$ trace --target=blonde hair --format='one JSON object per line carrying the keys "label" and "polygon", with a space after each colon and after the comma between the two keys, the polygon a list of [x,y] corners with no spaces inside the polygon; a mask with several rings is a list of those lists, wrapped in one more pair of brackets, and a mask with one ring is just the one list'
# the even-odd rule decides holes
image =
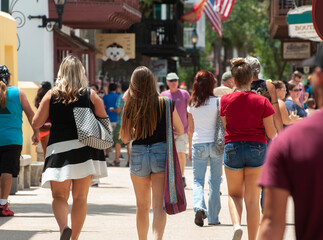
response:
{"label": "blonde hair", "polygon": [[252,77],[252,70],[250,66],[245,60],[244,58],[235,58],[230,61],[233,66],[231,70],[232,76],[236,81],[236,82],[239,87],[242,86],[249,84],[250,84]]}
{"label": "blonde hair", "polygon": [[120,136],[123,137],[130,135],[131,140],[144,139],[152,135],[156,128],[158,119],[157,118],[157,108],[158,106],[161,114],[162,112],[164,102],[164,98],[159,95],[156,89],[156,82],[151,71],[147,67],[141,66],[136,68],[132,74],[129,87],[127,99],[124,106],[122,118],[122,122],[121,126]]}
{"label": "blonde hair", "polygon": [[55,102],[61,102],[66,105],[67,105],[78,100],[79,95],[81,95],[86,89],[88,85],[88,81],[85,74],[85,70],[80,60],[76,56],[69,55],[63,59],[58,72],[56,83],[52,91],[53,97],[54,95]]}
{"label": "blonde hair", "polygon": [[4,109],[6,105],[7,99],[7,88],[6,84],[2,81],[0,81],[0,105],[2,109]]}

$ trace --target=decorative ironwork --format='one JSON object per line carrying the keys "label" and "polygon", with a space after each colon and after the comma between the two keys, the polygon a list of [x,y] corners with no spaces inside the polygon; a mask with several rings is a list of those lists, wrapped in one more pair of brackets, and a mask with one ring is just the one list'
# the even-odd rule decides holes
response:
{"label": "decorative ironwork", "polygon": [[16,20],[17,24],[17,28],[20,28],[24,26],[26,22],[26,18],[24,14],[21,11],[15,10],[14,9],[15,6],[19,0],[13,0],[10,4],[9,8],[9,12],[13,17]]}

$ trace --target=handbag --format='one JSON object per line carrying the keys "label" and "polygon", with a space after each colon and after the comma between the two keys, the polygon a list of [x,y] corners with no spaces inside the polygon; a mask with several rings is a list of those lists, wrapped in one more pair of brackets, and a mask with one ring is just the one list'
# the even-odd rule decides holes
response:
{"label": "handbag", "polygon": [[101,150],[106,149],[110,147],[114,144],[113,139],[110,121],[109,117],[103,118],[97,118],[90,107],[90,88],[87,89],[87,94],[89,106],[87,107],[74,107],[73,112],[77,130],[78,140],[84,144],[93,148],[99,149]]}
{"label": "handbag", "polygon": [[166,105],[166,124],[167,154],[165,170],[164,193],[164,198],[163,207],[167,214],[176,214],[185,211],[187,205],[183,183],[178,157],[174,140],[173,123],[172,113],[173,105],[169,98],[165,97]]}
{"label": "handbag", "polygon": [[224,143],[225,130],[222,123],[220,116],[220,98],[217,98],[217,111],[216,122],[215,137],[215,141],[216,153],[219,155],[224,153],[224,149],[225,141]]}

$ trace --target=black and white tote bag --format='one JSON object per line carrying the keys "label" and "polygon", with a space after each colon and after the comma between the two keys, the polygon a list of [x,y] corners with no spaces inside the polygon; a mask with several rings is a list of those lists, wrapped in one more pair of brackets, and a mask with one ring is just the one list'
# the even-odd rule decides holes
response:
{"label": "black and white tote bag", "polygon": [[[110,147],[114,144],[113,139],[112,130],[110,122],[109,117],[105,118],[97,118],[90,107],[90,103],[88,107],[74,107],[73,112],[77,129],[78,137],[79,141],[83,143],[88,146],[101,150],[106,149]],[[89,101],[90,101],[90,91],[91,90],[87,89],[87,93]]]}

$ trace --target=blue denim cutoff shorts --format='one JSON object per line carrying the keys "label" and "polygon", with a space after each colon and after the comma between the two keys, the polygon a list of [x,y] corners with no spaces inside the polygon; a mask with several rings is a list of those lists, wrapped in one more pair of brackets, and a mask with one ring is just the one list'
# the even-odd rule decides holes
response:
{"label": "blue denim cutoff shorts", "polygon": [[262,166],[264,161],[267,145],[261,142],[252,142],[242,141],[240,142],[230,142],[225,144],[224,151],[224,164],[226,168],[233,170],[239,170],[245,168],[258,168]]}
{"label": "blue denim cutoff shorts", "polygon": [[166,142],[160,142],[150,145],[133,145],[131,151],[130,172],[134,175],[140,177],[146,177],[153,173],[164,173],[165,171],[166,160],[167,150]]}

